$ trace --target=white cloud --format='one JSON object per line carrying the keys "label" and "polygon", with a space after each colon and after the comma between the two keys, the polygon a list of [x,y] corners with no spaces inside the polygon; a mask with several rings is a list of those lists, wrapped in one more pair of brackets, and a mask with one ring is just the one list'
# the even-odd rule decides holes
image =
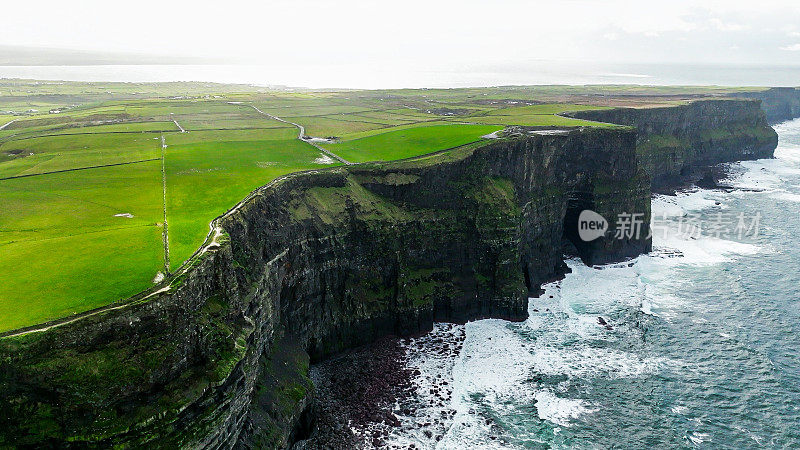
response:
{"label": "white cloud", "polygon": [[789,51],[800,51],[800,43],[796,43],[798,44],[787,45],[789,46],[780,47],[780,50]]}
{"label": "white cloud", "polygon": [[748,30],[750,27],[746,25],[741,24],[732,22],[725,22],[718,18],[713,18],[709,21],[713,28],[719,31],[732,32]]}
{"label": "white cloud", "polygon": [[[662,61],[702,62],[711,56],[738,62],[784,61],[786,56],[778,49],[786,39],[793,43],[800,21],[800,1],[791,0],[674,0],[667,2],[645,2],[630,0],[572,0],[557,2],[542,0],[498,0],[490,7],[481,0],[407,0],[403,2],[377,2],[369,0],[229,0],[222,2],[207,0],[139,0],[135,2],[109,2],[105,0],[81,0],[73,3],[60,0],[43,0],[23,2],[5,2],[0,17],[0,44],[132,52],[150,54],[244,58],[278,67],[295,66],[310,61],[323,65],[348,64],[394,67],[443,67],[454,69],[467,63],[510,64],[533,58],[543,59],[641,62]],[[733,46],[741,47],[737,53],[715,51]]]}

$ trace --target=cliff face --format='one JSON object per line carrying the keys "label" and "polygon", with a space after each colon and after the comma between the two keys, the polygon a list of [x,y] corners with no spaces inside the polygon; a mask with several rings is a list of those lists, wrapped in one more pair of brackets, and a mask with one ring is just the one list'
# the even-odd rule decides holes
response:
{"label": "cliff face", "polygon": [[649,183],[635,161],[635,132],[623,130],[578,130],[560,135],[536,135],[530,133],[403,162],[354,166],[289,176],[266,187],[219,223],[226,233],[220,244],[193,260],[191,269],[174,281],[171,289],[154,297],[41,332],[0,340],[0,445],[120,446],[282,447],[307,427],[313,387],[307,375],[309,363],[388,334],[409,335],[430,330],[434,320],[459,322],[485,317],[524,320],[528,297],[540,284],[563,273],[562,238],[576,234],[575,212],[588,207],[608,218],[611,228],[607,236],[587,244],[577,243],[580,254],[589,264],[615,260],[649,251],[651,242],[644,235],[622,239],[613,238],[618,213],[641,213],[646,224],[649,220]]}
{"label": "cliff face", "polygon": [[736,94],[736,97],[756,99],[761,101],[761,106],[769,123],[773,124],[800,117],[800,89],[789,87],[780,87],[778,88],[772,88],[762,91]]}
{"label": "cliff face", "polygon": [[636,109],[628,108],[594,111],[583,111],[568,114],[573,117],[637,127],[638,132],[637,143],[637,156],[642,166],[650,177],[654,189],[662,189],[679,185],[704,167],[720,163],[772,157],[777,144],[777,134],[768,124],[757,100],[703,100],[680,106]]}

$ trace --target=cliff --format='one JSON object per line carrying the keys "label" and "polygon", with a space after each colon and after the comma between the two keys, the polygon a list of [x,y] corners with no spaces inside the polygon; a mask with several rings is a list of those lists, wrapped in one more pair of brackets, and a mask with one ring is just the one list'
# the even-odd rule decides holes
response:
{"label": "cliff", "polygon": [[784,121],[800,117],[800,89],[789,87],[777,87],[761,91],[740,93],[734,96],[744,98],[756,99],[761,101],[761,106],[765,113],[767,121],[771,124],[775,124]]}
{"label": "cliff", "polygon": [[720,163],[772,157],[777,144],[777,134],[768,124],[758,100],[701,100],[684,105],[640,109],[628,108],[574,112],[566,114],[572,117],[637,127],[638,133],[636,145],[637,156],[640,163],[651,179],[653,188],[657,190],[678,186],[693,178],[699,178],[703,168]]}
{"label": "cliff", "polygon": [[239,207],[219,219],[220,235],[193,258],[165,292],[47,330],[0,339],[0,445],[80,447],[284,447],[308,428],[313,387],[308,377],[309,363],[386,335],[408,336],[430,330],[434,321],[460,322],[485,317],[525,320],[528,296],[542,283],[564,273],[562,241],[576,235],[575,213],[588,207],[610,220],[610,234],[590,243],[574,242],[581,257],[590,264],[617,260],[649,251],[651,242],[644,236],[614,239],[616,215],[637,212],[648,223],[650,190],[646,175],[638,167],[635,152],[636,133],[625,129],[593,129],[544,136],[523,130],[513,137],[480,143],[407,161],[352,166],[286,176],[259,190]]}

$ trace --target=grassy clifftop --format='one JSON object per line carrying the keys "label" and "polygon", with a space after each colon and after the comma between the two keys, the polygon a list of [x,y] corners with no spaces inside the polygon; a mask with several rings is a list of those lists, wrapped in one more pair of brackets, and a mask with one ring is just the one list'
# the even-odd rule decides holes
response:
{"label": "grassy clifftop", "polygon": [[[633,162],[634,134],[624,130],[595,130],[550,136],[530,135],[476,144],[413,160],[336,168],[288,176],[257,192],[235,212],[220,220],[225,235],[192,261],[190,269],[173,281],[172,288],[148,299],[44,331],[0,340],[0,442],[39,445],[158,446],[163,447],[230,445],[237,441],[284,443],[290,439],[312,392],[306,380],[307,363],[387,334],[409,335],[430,329],[434,320],[463,321],[480,317],[525,318],[528,292],[562,270],[561,249],[563,218],[574,192],[591,192],[595,208],[610,217],[623,210],[648,210],[649,190]],[[648,250],[647,241],[600,241],[588,257],[615,258]]]}
{"label": "grassy clifftop", "polygon": [[41,83],[13,80],[0,82],[0,131],[0,193],[6,206],[0,213],[0,270],[7,274],[6,287],[0,295],[0,332],[68,317],[131,298],[150,288],[179,267],[203,243],[210,221],[260,186],[288,173],[339,165],[337,161],[297,135],[301,125],[306,136],[336,139],[314,143],[350,162],[382,161],[413,157],[478,141],[508,124],[552,126],[599,125],[555,115],[565,110],[597,108],[573,103],[545,103],[534,99],[508,100],[504,90],[487,90],[478,97],[469,90],[423,93],[419,91],[310,92],[292,93],[240,87],[178,83],[159,84]]}

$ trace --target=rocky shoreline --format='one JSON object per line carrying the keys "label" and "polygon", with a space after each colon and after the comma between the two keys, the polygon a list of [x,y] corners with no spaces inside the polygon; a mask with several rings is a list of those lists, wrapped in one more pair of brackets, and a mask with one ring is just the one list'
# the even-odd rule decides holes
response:
{"label": "rocky shoreline", "polygon": [[[316,391],[313,407],[316,425],[308,437],[295,443],[293,450],[300,450],[324,448],[341,449],[380,449],[403,450],[424,449],[439,441],[452,423],[455,412],[450,406],[453,390],[451,372],[453,363],[460,353],[465,336],[463,325],[441,323],[436,325],[433,331],[425,335],[413,338],[386,337],[374,343],[352,350],[314,366],[310,372]],[[412,360],[413,355],[426,355],[424,362]],[[428,402],[420,403],[420,394],[424,394]]]}

